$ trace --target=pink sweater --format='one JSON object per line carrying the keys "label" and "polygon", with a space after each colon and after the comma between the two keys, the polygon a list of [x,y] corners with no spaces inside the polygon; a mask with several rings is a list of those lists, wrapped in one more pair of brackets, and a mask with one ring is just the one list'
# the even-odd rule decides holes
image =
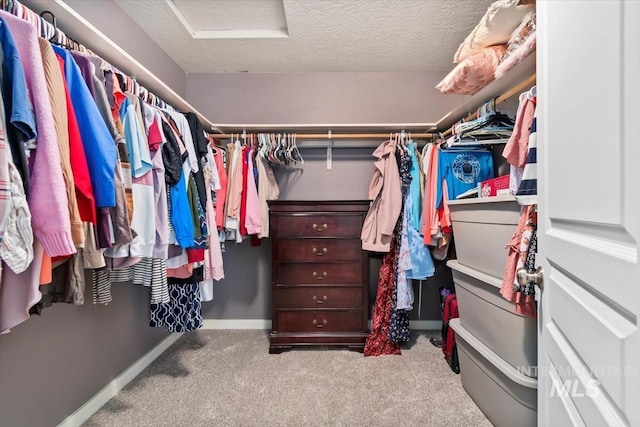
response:
{"label": "pink sweater", "polygon": [[32,217],[32,227],[35,236],[50,257],[74,254],[76,249],[72,238],[67,196],[62,171],[60,157],[55,128],[36,30],[31,24],[4,11],[0,11],[1,15],[6,22],[13,36],[20,55],[35,114],[38,135],[37,140],[37,149],[30,154],[35,157],[31,163],[30,179],[31,187],[28,199]]}
{"label": "pink sweater", "polygon": [[247,184],[246,207],[246,212],[245,225],[248,235],[261,234],[262,223],[259,206],[259,202],[257,188],[254,178],[254,165],[252,157],[253,150],[250,150],[248,158],[249,166],[247,170]]}

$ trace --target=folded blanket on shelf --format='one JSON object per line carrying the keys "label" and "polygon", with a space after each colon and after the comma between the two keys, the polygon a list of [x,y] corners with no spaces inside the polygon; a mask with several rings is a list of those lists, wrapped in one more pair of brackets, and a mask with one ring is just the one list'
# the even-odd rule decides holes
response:
{"label": "folded blanket on shelf", "polygon": [[452,94],[472,95],[494,79],[496,69],[501,61],[506,51],[506,45],[501,45],[484,48],[480,51],[468,57],[455,67],[435,88],[443,93]]}

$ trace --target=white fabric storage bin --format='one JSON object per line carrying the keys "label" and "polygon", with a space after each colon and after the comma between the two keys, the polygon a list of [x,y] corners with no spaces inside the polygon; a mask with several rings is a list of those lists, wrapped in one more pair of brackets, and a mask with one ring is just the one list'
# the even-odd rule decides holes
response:
{"label": "white fabric storage bin", "polygon": [[515,312],[515,304],[505,300],[499,292],[502,281],[491,276],[462,265],[458,261],[452,260],[446,264],[451,268],[457,297],[461,325],[480,341],[522,374],[535,377],[537,373],[537,324],[536,319],[524,316]]}
{"label": "white fabric storage bin", "polygon": [[537,380],[521,374],[495,353],[482,343],[460,324],[460,319],[451,319],[450,326],[455,330],[462,385],[469,395],[492,423],[497,427],[535,427],[537,423]]}
{"label": "white fabric storage bin", "polygon": [[506,246],[516,229],[520,213],[520,207],[513,196],[504,196],[448,201],[450,211],[456,251],[458,260],[461,264],[498,278],[503,278],[507,259],[507,251]]}

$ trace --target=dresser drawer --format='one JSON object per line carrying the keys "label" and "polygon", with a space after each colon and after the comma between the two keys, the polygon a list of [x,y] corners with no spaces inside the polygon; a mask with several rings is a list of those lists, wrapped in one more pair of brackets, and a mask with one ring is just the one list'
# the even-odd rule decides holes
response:
{"label": "dresser drawer", "polygon": [[322,263],[302,263],[298,264],[281,264],[275,267],[277,269],[276,276],[276,285],[308,285],[315,284],[319,286],[324,286],[327,284],[361,285],[363,282],[363,268],[361,263],[342,263],[338,264]]}
{"label": "dresser drawer", "polygon": [[361,240],[357,239],[306,239],[302,240],[298,239],[278,239],[276,243],[276,255],[278,262],[282,263],[291,262],[311,262],[346,261],[356,261],[360,262],[363,258],[362,253]]}
{"label": "dresser drawer", "polygon": [[278,310],[277,316],[277,332],[350,332],[363,330],[363,321],[362,310],[303,310],[299,311],[293,310]]}
{"label": "dresser drawer", "polygon": [[362,307],[363,298],[362,295],[362,287],[313,287],[277,288],[275,299],[276,303],[279,308],[310,308],[315,309],[320,308],[324,309],[329,308],[346,308],[357,309]]}
{"label": "dresser drawer", "polygon": [[278,237],[347,237],[360,238],[363,221],[362,215],[346,215],[348,214],[334,215],[311,214],[309,215],[289,216],[283,215],[278,216]]}

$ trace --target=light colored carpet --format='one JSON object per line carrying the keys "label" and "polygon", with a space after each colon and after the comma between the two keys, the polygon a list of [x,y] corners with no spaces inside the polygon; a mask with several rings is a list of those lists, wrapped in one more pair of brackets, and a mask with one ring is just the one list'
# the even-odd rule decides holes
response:
{"label": "light colored carpet", "polygon": [[92,427],[103,426],[441,426],[492,426],[461,386],[460,377],[452,372],[442,357],[441,350],[430,345],[428,338],[436,333],[417,334],[400,356],[365,357],[360,353],[338,349],[297,349],[277,355],[268,355],[268,336],[266,331],[249,331],[207,330],[186,334],[83,425]]}

